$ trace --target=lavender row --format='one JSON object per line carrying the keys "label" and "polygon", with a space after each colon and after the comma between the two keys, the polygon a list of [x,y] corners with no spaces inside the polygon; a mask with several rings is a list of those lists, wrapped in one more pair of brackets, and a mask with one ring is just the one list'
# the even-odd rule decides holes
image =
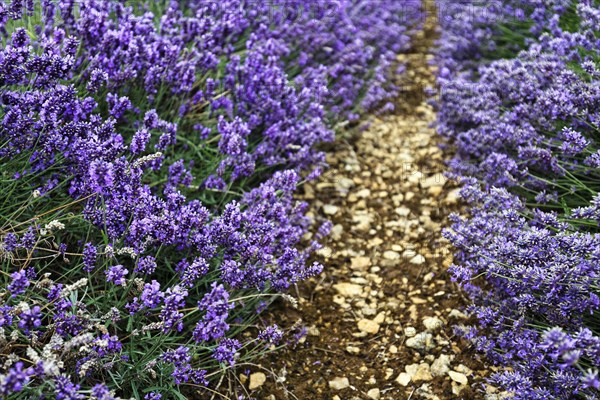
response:
{"label": "lavender row", "polygon": [[419,2],[344,0],[330,3],[315,0],[271,1],[241,0],[205,1],[14,0],[0,3],[0,202],[0,398],[110,399],[131,397],[151,400],[188,397],[251,366],[254,358],[281,345],[283,331],[260,321],[260,313],[278,298],[291,299],[284,291],[294,284],[320,272],[323,266],[307,261],[330,226],[326,223],[305,243],[311,219],[306,216],[306,204],[294,200],[295,189],[306,179],[316,179],[326,164],[317,144],[332,140],[337,130],[358,125],[361,114],[389,110],[396,89],[388,80],[397,53],[408,49],[410,30],[421,20]]}
{"label": "lavender row", "polygon": [[439,8],[451,11],[452,18],[441,19],[442,34],[439,43],[439,132],[456,145],[456,155],[451,162],[452,175],[464,183],[462,193],[468,204],[467,214],[453,217],[453,226],[445,232],[458,249],[458,261],[450,270],[474,300],[472,310],[479,320],[478,326],[463,327],[462,332],[494,361],[508,369],[493,376],[492,381],[514,393],[516,399],[596,399],[600,397],[600,228],[600,113],[600,31],[600,5],[593,1],[527,1],[497,1],[490,5],[439,2]]}

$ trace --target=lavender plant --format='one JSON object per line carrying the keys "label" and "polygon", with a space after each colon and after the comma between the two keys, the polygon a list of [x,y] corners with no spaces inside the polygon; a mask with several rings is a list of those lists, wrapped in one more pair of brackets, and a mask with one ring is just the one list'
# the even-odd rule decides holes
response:
{"label": "lavender plant", "polygon": [[494,361],[511,368],[491,379],[514,393],[516,399],[597,399],[600,395],[600,312],[600,269],[598,261],[600,238],[598,211],[599,145],[600,75],[598,71],[600,4],[594,1],[502,1],[489,8],[484,5],[451,5],[456,19],[442,22],[439,58],[442,65],[439,76],[442,93],[440,98],[439,131],[455,143],[457,154],[451,163],[453,176],[464,181],[463,195],[469,204],[468,216],[454,216],[454,223],[446,234],[459,250],[459,262],[451,268],[453,274],[474,300],[473,310],[480,325],[463,329],[463,333]]}
{"label": "lavender plant", "polygon": [[121,397],[153,399],[183,398],[195,389],[206,389],[233,368],[247,367],[262,351],[276,349],[283,336],[278,326],[263,326],[257,315],[295,283],[320,272],[322,267],[307,260],[329,228],[325,223],[307,245],[300,245],[312,221],[305,215],[306,205],[293,199],[294,191],[303,180],[316,178],[325,165],[323,155],[316,146],[369,110],[387,110],[395,89],[386,78],[396,53],[408,47],[408,33],[420,12],[419,3],[344,1],[333,3],[310,0],[286,2],[234,0],[219,1],[153,1],[63,0],[0,2],[0,194],[0,398],[111,399]]}

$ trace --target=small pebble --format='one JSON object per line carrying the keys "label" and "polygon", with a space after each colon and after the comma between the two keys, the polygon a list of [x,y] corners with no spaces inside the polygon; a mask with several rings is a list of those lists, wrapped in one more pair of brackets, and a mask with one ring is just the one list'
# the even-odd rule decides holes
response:
{"label": "small pebble", "polygon": [[402,386],[407,386],[411,381],[411,376],[407,373],[403,372],[399,374],[400,375],[396,378],[396,382]]}
{"label": "small pebble", "polygon": [[415,328],[413,327],[407,327],[404,329],[404,333],[407,338],[410,338],[415,336],[417,332]]}
{"label": "small pebble", "polygon": [[467,385],[468,383],[468,378],[463,374],[459,372],[453,371],[449,371],[448,374],[449,376],[453,381],[458,383],[462,385]]}
{"label": "small pebble", "polygon": [[418,265],[425,263],[425,257],[419,254],[415,256],[410,260],[410,262],[411,264]]}
{"label": "small pebble", "polygon": [[436,331],[440,329],[444,324],[443,323],[439,318],[435,317],[427,317],[423,319],[423,324],[428,331]]}
{"label": "small pebble", "polygon": [[393,260],[391,261],[398,260],[402,257],[401,256],[398,252],[392,250],[388,250],[383,253],[383,258],[387,260]]}
{"label": "small pebble", "polygon": [[333,205],[328,204],[323,206],[323,212],[327,215],[335,215],[339,211],[339,207],[334,205]]}
{"label": "small pebble", "polygon": [[367,393],[368,398],[374,400],[379,400],[381,396],[380,390],[376,388],[372,389],[370,389]]}
{"label": "small pebble", "polygon": [[372,320],[366,319],[362,319],[358,321],[358,329],[362,332],[364,332],[370,334],[375,334],[379,332],[380,326],[378,323]]}
{"label": "small pebble", "polygon": [[347,297],[352,297],[357,296],[361,294],[363,289],[361,285],[349,283],[339,283],[332,286],[336,289],[340,295]]}
{"label": "small pebble", "polygon": [[420,351],[427,351],[432,349],[435,347],[435,343],[431,334],[426,332],[422,332],[413,337],[407,339],[405,343],[407,347],[413,348]]}
{"label": "small pebble", "polygon": [[266,375],[261,372],[251,373],[249,380],[250,381],[249,386],[249,390],[254,390],[260,387],[264,384],[266,380]]}
{"label": "small pebble", "polygon": [[342,390],[348,388],[350,385],[348,378],[344,377],[335,377],[334,379],[328,382],[329,383],[329,387],[334,390]]}

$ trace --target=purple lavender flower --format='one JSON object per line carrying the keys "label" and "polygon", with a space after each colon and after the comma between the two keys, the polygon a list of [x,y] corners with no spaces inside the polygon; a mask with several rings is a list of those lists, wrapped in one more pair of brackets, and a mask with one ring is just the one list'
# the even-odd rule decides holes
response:
{"label": "purple lavender flower", "polygon": [[221,340],[218,345],[213,352],[213,358],[222,363],[229,364],[230,367],[235,365],[236,352],[237,353],[241,347],[241,343],[235,339],[224,338],[226,339]]}
{"label": "purple lavender flower", "polygon": [[231,123],[225,121],[224,117],[220,117],[218,124],[218,129],[221,136],[219,143],[219,148],[222,153],[228,155],[240,155],[247,145],[245,137],[249,135],[250,131],[247,125],[239,118],[237,118]]}
{"label": "purple lavender flower", "polygon": [[584,70],[589,74],[593,76],[599,76],[600,72],[597,68],[596,63],[590,60],[587,60],[581,65]]}
{"label": "purple lavender flower", "polygon": [[199,309],[206,312],[203,318],[196,324],[193,335],[196,342],[214,340],[221,338],[230,327],[226,322],[230,309],[234,309],[234,304],[229,302],[229,294],[225,289],[223,285],[219,285],[215,282],[212,283],[210,292],[206,294],[198,304]]}
{"label": "purple lavender flower", "polygon": [[146,308],[153,308],[158,307],[161,303],[163,299],[164,295],[160,290],[160,283],[154,280],[150,283],[146,283],[142,292],[140,299],[143,304]]}
{"label": "purple lavender flower", "polygon": [[12,282],[8,285],[8,289],[11,293],[11,297],[15,297],[23,293],[30,284],[30,283],[25,270],[21,271],[12,272],[11,276]]}
{"label": "purple lavender flower", "polygon": [[561,131],[560,138],[562,140],[561,147],[560,146],[561,151],[568,155],[575,155],[580,153],[591,143],[583,137],[582,134],[570,128],[566,128]]}
{"label": "purple lavender flower", "polygon": [[0,375],[0,393],[5,396],[22,391],[25,386],[29,383],[30,377],[33,373],[32,369],[28,368],[24,370],[24,365],[22,361],[17,361],[8,371],[5,375]]}
{"label": "purple lavender flower", "polygon": [[27,231],[21,238],[20,242],[20,246],[27,250],[33,250],[36,244],[37,239],[33,227],[29,227]]}
{"label": "purple lavender flower", "polygon": [[180,365],[187,364],[191,360],[191,356],[189,354],[189,348],[184,346],[180,346],[174,350],[169,350],[162,354],[162,359],[163,361],[171,363],[175,365]]}
{"label": "purple lavender flower", "polygon": [[186,298],[189,294],[187,290],[180,286],[174,286],[174,287],[167,289],[164,295],[164,304],[161,311],[160,316],[163,323],[163,331],[167,332],[170,330],[181,331],[183,328],[183,323],[182,321],[183,315],[178,309],[184,307]]}
{"label": "purple lavender flower", "polygon": [[29,36],[27,33],[26,29],[22,28],[18,28],[13,32],[12,39],[12,45],[18,48],[20,48],[24,47],[28,45],[30,41]]}
{"label": "purple lavender flower", "polygon": [[582,384],[583,384],[585,388],[591,388],[596,390],[600,390],[600,380],[598,374],[598,370],[594,370],[588,369],[582,378]]}
{"label": "purple lavender flower", "polygon": [[147,275],[151,275],[155,270],[157,266],[155,259],[151,256],[144,256],[139,259],[136,266],[134,270],[134,272],[143,274]]}
{"label": "purple lavender flower", "polygon": [[3,238],[3,242],[2,244],[5,251],[10,252],[14,251],[17,248],[18,244],[18,237],[13,233],[7,233]]}
{"label": "purple lavender flower", "polygon": [[113,284],[121,286],[125,285],[126,281],[126,277],[129,271],[121,265],[116,265],[108,268],[105,272],[106,277],[108,282],[112,282]]}
{"label": "purple lavender flower", "polygon": [[41,317],[42,319],[41,309],[38,305],[31,308],[26,310],[25,310],[19,315],[19,319],[18,326],[24,333],[28,335],[32,330],[37,330],[42,324]]}
{"label": "purple lavender flower", "polygon": [[276,324],[268,327],[260,332],[257,339],[273,344],[278,344],[283,337],[283,333]]}
{"label": "purple lavender flower", "polygon": [[155,129],[159,127],[160,119],[156,111],[157,110],[150,110],[145,113],[144,118],[144,127],[147,129]]}
{"label": "purple lavender flower", "polygon": [[[451,162],[452,176],[463,181],[462,193],[468,205],[468,217],[453,216],[453,226],[444,233],[459,250],[456,265],[451,266],[450,271],[470,295],[480,327],[465,330],[464,334],[493,361],[511,368],[511,372],[497,373],[492,380],[513,393],[516,399],[566,399],[597,396],[595,366],[600,357],[596,347],[599,339],[590,328],[599,307],[597,288],[598,267],[594,265],[600,238],[597,230],[579,220],[600,220],[599,198],[589,184],[596,178],[600,161],[597,139],[599,95],[597,67],[591,60],[596,58],[598,45],[594,24],[600,14],[589,2],[579,2],[573,7],[567,1],[536,2],[500,1],[492,6],[439,2],[453,17],[441,20],[442,34],[438,56],[440,67],[438,82],[443,89],[439,100],[438,131],[456,143],[457,155]],[[570,17],[582,21],[567,28]],[[502,31],[508,26],[511,30],[511,38]],[[513,15],[521,22],[513,24]],[[523,21],[529,28],[519,27]]]}
{"label": "purple lavender flower", "polygon": [[101,193],[113,186],[115,181],[114,170],[114,166],[112,163],[99,160],[94,160],[96,161],[91,162],[89,168],[89,179],[92,190]]}
{"label": "purple lavender flower", "polygon": [[[233,306],[229,291],[256,293],[266,289],[281,290],[320,271],[321,266],[309,263],[310,253],[318,247],[316,242],[304,250],[297,249],[310,224],[306,205],[297,203],[293,194],[305,172],[314,171],[313,178],[326,167],[324,154],[316,146],[335,137],[331,128],[346,120],[356,121],[363,112],[387,109],[397,90],[386,78],[398,52],[409,48],[411,18],[420,17],[419,5],[386,0],[375,5],[346,0],[335,11],[311,2],[275,8],[265,2],[251,2],[240,9],[239,0],[226,0],[218,7],[206,2],[169,2],[163,7],[133,7],[105,0],[27,2],[0,3],[0,32],[6,45],[0,50],[1,124],[0,162],[14,178],[16,198],[31,200],[41,221],[55,214],[65,215],[73,226],[54,237],[38,236],[39,226],[24,227],[20,219],[13,221],[18,230],[3,237],[2,249],[20,259],[22,248],[31,253],[32,268],[14,276],[7,289],[23,298],[24,304],[0,308],[0,325],[9,330],[18,328],[29,335],[48,326],[48,335],[37,337],[46,345],[56,343],[52,352],[66,358],[57,373],[50,364],[34,364],[23,396],[35,396],[54,383],[57,398],[72,399],[90,396],[109,400],[117,387],[124,396],[134,395],[132,388],[113,378],[132,372],[141,379],[155,372],[151,362],[146,370],[130,371],[153,349],[170,355],[168,345],[190,336],[204,345],[189,348],[179,361],[172,358],[174,383],[204,385],[213,372],[193,367],[192,363],[213,354],[219,362],[232,363],[242,344],[232,340],[228,320]],[[128,272],[125,265],[138,257],[131,280],[131,293],[107,291],[102,276],[113,285],[125,285]],[[38,297],[26,298],[35,280],[48,304],[35,306]],[[239,322],[254,312],[254,305],[240,304]],[[275,328],[262,333],[263,340],[277,342],[279,334]],[[17,201],[7,215],[29,217]],[[98,266],[112,259],[123,263],[98,273]],[[307,6],[315,12],[289,15],[289,9]],[[82,248],[81,268],[73,264],[73,253]],[[130,313],[125,324],[119,307],[124,304]],[[38,279],[31,272],[37,270],[51,273]],[[556,113],[570,112],[568,107],[555,106]],[[317,240],[326,234],[326,225],[315,235]],[[160,398],[161,388],[147,398]],[[97,245],[92,243],[114,243],[116,247]],[[40,21],[35,28],[28,25],[31,20]]]}
{"label": "purple lavender flower", "polygon": [[226,188],[226,183],[222,178],[211,175],[206,180],[204,184],[206,188],[220,191],[224,191]]}
{"label": "purple lavender flower", "polygon": [[174,350],[169,350],[162,355],[162,361],[173,364],[174,368],[172,375],[176,384],[182,384],[190,381],[196,384],[203,385],[207,385],[206,376],[206,371],[204,370],[193,369],[190,364],[191,360],[191,356],[189,354],[189,347],[181,346]]}
{"label": "purple lavender flower", "polygon": [[56,284],[51,286],[49,290],[47,295],[47,299],[50,301],[54,301],[59,299],[61,294],[64,287],[64,285],[62,284]]}
{"label": "purple lavender flower", "polygon": [[130,148],[131,153],[135,154],[139,154],[145,151],[147,145],[149,141],[151,136],[149,132],[146,128],[142,128],[135,133],[131,141]]}
{"label": "purple lavender flower", "polygon": [[101,87],[107,83],[109,78],[107,73],[99,69],[95,69],[91,72],[89,80],[86,87],[89,92],[94,93],[98,92]]}
{"label": "purple lavender flower", "polygon": [[100,357],[104,357],[108,355],[120,352],[122,349],[122,345],[117,336],[112,336],[108,334],[104,334],[96,340],[93,347],[96,352]]}
{"label": "purple lavender flower", "polygon": [[5,327],[10,326],[13,322],[13,309],[11,306],[3,305],[5,306],[0,306],[0,327]]}
{"label": "purple lavender flower", "polygon": [[97,252],[96,248],[93,244],[88,242],[84,245],[83,254],[83,266],[84,264],[83,270],[86,272],[90,272],[96,267]]}
{"label": "purple lavender flower", "polygon": [[181,280],[182,284],[188,287],[192,287],[197,280],[208,272],[209,267],[207,262],[202,258],[197,258],[190,264],[186,261],[180,268],[179,272],[181,276]]}
{"label": "purple lavender flower", "polygon": [[93,386],[92,389],[91,393],[93,398],[99,400],[116,400],[116,397],[114,397],[109,388],[105,385],[101,383],[100,383]]}
{"label": "purple lavender flower", "polygon": [[106,100],[109,106],[110,110],[110,115],[116,119],[122,118],[126,111],[131,109],[133,107],[131,101],[126,96],[118,97],[115,93],[110,93],[106,95]]}
{"label": "purple lavender flower", "polygon": [[78,393],[80,385],[72,383],[72,382],[68,377],[64,376],[58,376],[54,378],[55,388],[55,394],[57,400],[80,400],[84,398],[84,396]]}

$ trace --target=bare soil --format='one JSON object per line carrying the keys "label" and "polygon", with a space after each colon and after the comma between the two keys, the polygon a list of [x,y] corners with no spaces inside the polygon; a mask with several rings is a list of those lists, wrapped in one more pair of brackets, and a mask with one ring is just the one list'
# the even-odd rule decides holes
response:
{"label": "bare soil", "polygon": [[312,216],[317,220],[331,219],[335,225],[332,235],[317,258],[326,266],[323,275],[298,287],[299,309],[282,302],[273,312],[274,320],[285,328],[301,322],[307,329],[307,336],[297,344],[264,360],[262,366],[273,373],[253,395],[259,399],[352,399],[497,399],[505,397],[490,386],[484,387],[484,379],[494,370],[470,344],[455,334],[455,327],[470,322],[464,311],[468,302],[446,270],[452,262],[453,250],[440,232],[448,223],[449,214],[460,210],[457,184],[444,178],[445,164],[450,152],[432,127],[436,111],[426,102],[425,87],[435,87],[433,57],[430,53],[435,35],[434,21],[427,21],[424,31],[416,35],[413,53],[399,56],[398,61],[407,65],[407,70],[399,84],[402,89],[395,114],[375,119],[369,129],[354,139],[338,138],[329,153],[330,171],[319,181],[306,186],[300,198],[310,203]]}
{"label": "bare soil", "polygon": [[[449,160],[451,149],[434,131],[435,109],[427,103],[426,87],[435,87],[435,68],[431,51],[435,37],[435,22],[430,17],[422,31],[415,35],[413,53],[399,56],[398,61],[408,67],[398,82],[401,92],[394,115],[374,118],[369,128],[356,137],[339,137],[329,150],[328,162],[332,168],[318,181],[305,185],[299,199],[309,202],[311,216],[317,221],[330,220],[336,225],[316,259],[326,266],[322,275],[300,285],[292,294],[299,300],[297,309],[287,302],[279,302],[266,317],[286,329],[305,326],[307,334],[295,343],[262,359],[260,368],[248,372],[265,374],[267,379],[251,392],[252,398],[271,400],[322,400],[475,399],[498,400],[507,396],[483,382],[495,370],[470,344],[455,333],[456,327],[474,322],[465,313],[468,301],[446,271],[453,261],[453,249],[442,236],[442,229],[449,225],[448,216],[461,208],[457,184],[445,178],[445,160]],[[235,376],[247,389],[250,379],[245,375]]]}

